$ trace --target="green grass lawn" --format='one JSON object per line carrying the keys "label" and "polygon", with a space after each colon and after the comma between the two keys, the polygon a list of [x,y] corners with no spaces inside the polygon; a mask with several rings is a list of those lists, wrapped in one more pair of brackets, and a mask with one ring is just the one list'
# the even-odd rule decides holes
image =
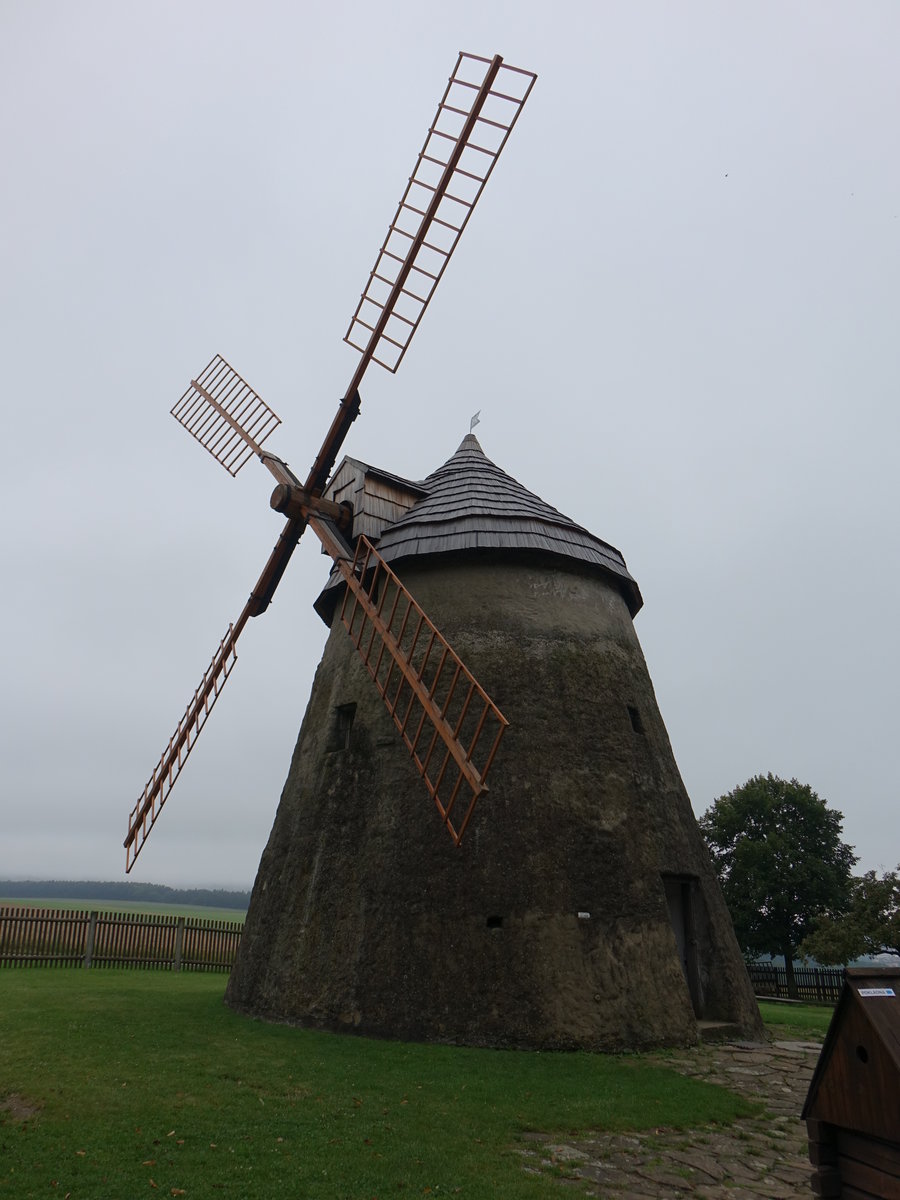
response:
{"label": "green grass lawn", "polygon": [[42,908],[67,911],[90,911],[180,916],[243,923],[246,916],[246,910],[227,908],[204,907],[199,905],[109,900],[102,901],[70,900],[55,898],[0,898],[0,907],[7,906],[19,908]]}
{"label": "green grass lawn", "polygon": [[759,1008],[767,1028],[773,1037],[781,1039],[793,1039],[823,1041],[834,1011],[833,1007],[802,1004],[780,1004],[775,1002],[759,1001]]}
{"label": "green grass lawn", "polygon": [[221,975],[13,968],[0,971],[0,1195],[98,1200],[152,1196],[369,1200],[403,1195],[520,1200],[561,1195],[556,1179],[524,1172],[516,1141],[525,1131],[568,1132],[597,1128],[620,1130],[725,1122],[760,1110],[730,1092],[679,1075],[650,1057],[496,1051],[383,1042],[264,1024],[233,1014],[221,1003],[225,982]]}

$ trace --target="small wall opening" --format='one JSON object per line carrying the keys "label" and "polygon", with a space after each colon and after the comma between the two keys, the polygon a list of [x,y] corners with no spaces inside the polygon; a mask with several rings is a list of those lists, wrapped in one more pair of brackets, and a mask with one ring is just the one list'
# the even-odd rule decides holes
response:
{"label": "small wall opening", "polygon": [[635,706],[628,705],[627,709],[633,730],[639,734],[644,734],[645,731],[639,710]]}
{"label": "small wall opening", "polygon": [[498,929],[502,927],[503,923],[503,917],[497,915],[487,916],[486,925],[488,929]]}
{"label": "small wall opening", "polygon": [[348,749],[350,742],[350,736],[355,716],[357,706],[354,702],[335,707],[328,747],[328,752],[336,752]]}

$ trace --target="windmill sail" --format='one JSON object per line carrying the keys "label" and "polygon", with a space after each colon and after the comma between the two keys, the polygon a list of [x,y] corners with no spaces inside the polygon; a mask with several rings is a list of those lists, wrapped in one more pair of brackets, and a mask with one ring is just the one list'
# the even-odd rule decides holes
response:
{"label": "windmill sail", "polygon": [[455,844],[459,844],[479,799],[487,790],[486,779],[508,723],[494,703],[366,537],[360,537],[353,565],[339,559],[337,564],[348,586],[340,616],[391,716]]}
{"label": "windmill sail", "polygon": [[130,871],[174,785],[237,659],[236,643],[249,619],[265,611],[283,574],[292,551],[305,525],[303,517],[287,520],[263,570],[236,622],[230,626],[204,675],[176,729],[130,815],[124,846],[126,850],[126,874]]}
{"label": "windmill sail", "polygon": [[237,659],[235,644],[245,619],[229,628],[168,744],[129,817],[128,831],[124,844],[126,851],[126,874],[130,871],[203,727]]}
{"label": "windmill sail", "polygon": [[361,352],[361,357],[304,486],[316,495],[322,491],[348,430],[360,410],[359,388],[370,360],[395,373],[535,81],[537,74],[505,64],[500,55],[489,58],[460,53],[413,171],[343,340]]}
{"label": "windmill sail", "polygon": [[216,355],[172,408],[171,413],[229,473],[235,476],[252,455],[260,455],[262,445],[281,422],[277,415],[221,356]]}
{"label": "windmill sail", "polygon": [[491,59],[461,52],[436,114],[349,327],[344,340],[393,373],[397,369],[463,231],[536,79],[536,74],[505,64],[499,55]]}

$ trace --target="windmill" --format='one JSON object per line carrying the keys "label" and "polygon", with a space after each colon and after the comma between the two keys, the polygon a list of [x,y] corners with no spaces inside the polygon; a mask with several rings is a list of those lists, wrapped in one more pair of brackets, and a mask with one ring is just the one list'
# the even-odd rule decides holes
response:
{"label": "windmill", "polygon": [[[603,1049],[688,1043],[709,1027],[755,1038],[763,1029],[731,922],[671,749],[633,622],[643,600],[620,552],[547,504],[490,462],[471,430],[452,457],[418,483],[345,456],[333,471],[341,444],[359,409],[359,384],[370,360],[396,370],[536,77],[493,59],[461,54],[346,336],[363,355],[305,482],[264,446],[279,419],[225,360],[215,357],[174,406],[173,414],[233,474],[255,454],[276,479],[271,505],[288,520],[239,620],[230,628],[132,813],[126,842],[127,864],[132,865],[233,666],[235,641],[249,618],[265,610],[304,528],[311,526],[335,564],[314,608],[330,628],[270,836],[262,856],[225,1003],[257,1017],[385,1036],[476,1044]],[[492,820],[476,822],[459,854],[420,803],[423,780],[454,843],[465,831],[492,771]]]}
{"label": "windmill", "polygon": [[308,526],[317,535],[346,586],[343,621],[453,841],[458,845],[485,785],[507,723],[504,716],[366,537],[351,545],[352,511],[321,496],[350,426],[361,410],[359,387],[371,361],[396,372],[536,79],[536,74],[506,64],[499,54],[490,59],[461,51],[344,339],[362,354],[305,482],[298,478],[285,461],[263,447],[280,422],[273,410],[223,358],[215,356],[172,408],[172,414],[233,477],[255,455],[277,480],[270,506],[287,518],[275,547],[237,620],[229,627],[186,710],[131,813],[125,842],[127,872],[132,868],[236,662],[236,642],[249,619],[266,612],[301,535]]}

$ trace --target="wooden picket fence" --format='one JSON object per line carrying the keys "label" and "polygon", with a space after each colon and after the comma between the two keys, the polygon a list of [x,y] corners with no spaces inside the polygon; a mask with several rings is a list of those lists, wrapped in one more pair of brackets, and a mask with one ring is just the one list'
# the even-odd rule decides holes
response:
{"label": "wooden picket fence", "polygon": [[[844,973],[842,968],[806,967],[795,965],[794,970],[797,1000],[822,1004],[836,1004],[842,990]],[[757,997],[789,998],[786,967],[769,962],[748,963],[748,972]]]}
{"label": "wooden picket fence", "polygon": [[0,906],[0,966],[38,966],[131,967],[174,970],[229,971],[234,963],[243,928],[242,923],[193,917]]}

